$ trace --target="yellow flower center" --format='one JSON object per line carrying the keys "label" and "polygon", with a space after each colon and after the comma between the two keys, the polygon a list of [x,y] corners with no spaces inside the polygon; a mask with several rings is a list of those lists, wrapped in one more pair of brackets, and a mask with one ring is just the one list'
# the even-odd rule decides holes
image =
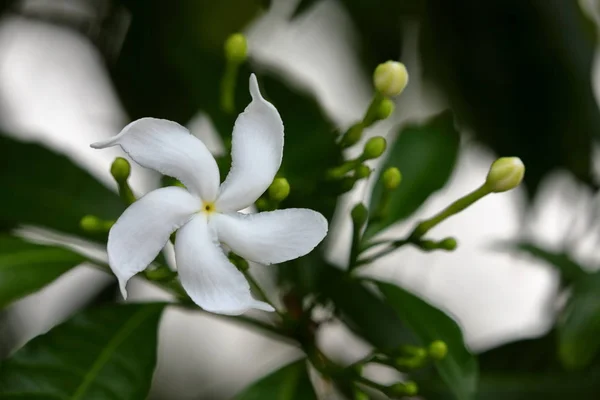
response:
{"label": "yellow flower center", "polygon": [[201,210],[203,212],[207,214],[211,214],[211,213],[215,212],[215,206],[214,202],[203,202],[203,204]]}

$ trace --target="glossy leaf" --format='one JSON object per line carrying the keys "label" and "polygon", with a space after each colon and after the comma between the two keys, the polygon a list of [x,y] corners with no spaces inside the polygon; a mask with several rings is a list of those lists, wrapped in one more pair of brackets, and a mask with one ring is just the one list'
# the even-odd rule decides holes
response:
{"label": "glossy leaf", "polygon": [[286,366],[274,372],[252,384],[235,397],[236,400],[259,400],[268,399],[291,400],[306,400],[317,399],[309,377],[305,360],[301,359]]}
{"label": "glossy leaf", "polygon": [[[591,81],[597,38],[593,22],[586,18],[578,1],[546,0],[525,1],[517,0],[493,0],[482,2],[467,0],[431,0],[426,2],[420,26],[419,40],[424,72],[445,94],[462,124],[470,128],[477,139],[491,147],[500,156],[519,156],[527,167],[524,183],[533,194],[543,176],[549,171],[564,167],[586,183],[591,181],[591,156],[592,140],[600,131],[600,116]],[[540,143],[545,143],[541,152]]]}
{"label": "glossy leaf", "polygon": [[476,359],[465,346],[461,330],[457,323],[444,312],[405,290],[393,284],[378,282],[377,286],[385,297],[386,302],[392,306],[400,318],[414,333],[423,346],[437,340],[443,340],[448,345],[448,353],[444,359],[435,363],[440,376],[458,400],[475,399],[478,376],[478,365]]}
{"label": "glossy leaf", "polygon": [[597,356],[600,349],[600,272],[578,279],[573,286],[572,293],[558,323],[559,356],[566,368],[581,368],[586,366]]}
{"label": "glossy leaf", "polygon": [[148,394],[156,362],[157,334],[158,325],[164,304],[130,304],[112,306],[88,310],[75,316],[47,333],[33,339],[0,365],[0,398],[38,400],[58,399],[79,400],[87,399],[128,400],[144,399]]}
{"label": "glossy leaf", "polygon": [[322,284],[322,291],[335,305],[336,309],[340,312],[342,320],[347,324],[349,328],[379,349],[388,352],[394,351],[400,346],[407,343],[417,343],[416,339],[399,317],[394,308],[381,299],[373,290],[369,290],[362,282],[351,278],[343,271],[331,266],[321,266],[322,275],[319,280]]}
{"label": "glossy leaf", "polygon": [[[415,124],[404,127],[395,141],[391,145],[390,152],[380,172],[391,166],[398,167],[402,174],[402,181],[399,187],[393,191],[390,203],[386,213],[380,220],[370,225],[366,232],[366,236],[371,236],[389,226],[408,217],[418,209],[426,200],[429,196],[444,186],[451,175],[458,153],[460,136],[454,125],[452,114],[447,111],[420,124]],[[370,210],[375,210],[381,198],[383,187],[382,183],[378,180],[373,193]]]}
{"label": "glossy leaf", "polygon": [[4,234],[0,238],[0,310],[8,304],[42,288],[85,260],[83,257],[64,248],[34,244]]}
{"label": "glossy leaf", "polygon": [[0,199],[0,222],[7,225],[22,224],[30,224],[64,232],[99,239],[98,237],[87,234],[80,228],[79,223],[82,217],[89,214],[95,215],[104,220],[115,220],[125,208],[117,194],[105,187],[89,174],[65,157],[37,144],[20,142],[0,135],[0,168],[3,172],[0,176],[0,185],[2,192]]}

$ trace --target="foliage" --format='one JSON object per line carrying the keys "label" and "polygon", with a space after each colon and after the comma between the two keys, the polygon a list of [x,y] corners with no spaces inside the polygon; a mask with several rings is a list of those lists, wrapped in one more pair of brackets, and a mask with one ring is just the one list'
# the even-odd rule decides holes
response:
{"label": "foliage", "polygon": [[[326,261],[324,245],[302,258],[278,265],[278,281],[284,306],[271,318],[223,317],[298,345],[304,357],[269,374],[241,391],[236,399],[317,399],[309,371],[313,371],[349,398],[360,399],[364,392],[377,391],[391,399],[418,393],[428,399],[594,399],[600,391],[600,274],[578,264],[571,256],[527,243],[510,244],[509,250],[524,252],[557,268],[567,300],[552,330],[540,338],[515,342],[475,355],[468,349],[459,323],[443,309],[398,285],[364,277],[361,270],[382,256],[411,245],[423,251],[455,250],[456,239],[431,237],[428,230],[491,193],[484,183],[433,216],[418,222],[406,237],[381,241],[377,236],[387,228],[410,217],[451,178],[462,138],[458,126],[469,128],[477,139],[503,155],[520,156],[528,167],[525,182],[532,196],[546,172],[556,167],[566,168],[591,185],[591,145],[600,123],[589,77],[595,40],[576,2],[544,1],[443,1],[341,0],[358,30],[363,67],[371,70],[388,59],[397,59],[408,31],[406,21],[418,21],[420,52],[426,77],[448,100],[452,110],[394,127],[387,140],[377,139],[380,154],[387,144],[385,159],[375,171],[366,166],[367,154],[348,160],[343,150],[358,143],[364,130],[384,118],[377,114],[380,106],[393,104],[380,92],[374,93],[371,105],[352,127],[343,133],[329,118],[312,94],[298,89],[284,75],[258,69],[262,94],[276,106],[285,124],[285,151],[278,177],[289,184],[289,192],[276,199],[267,192],[256,202],[257,209],[304,207],[319,211],[331,222],[343,197],[361,180],[373,180],[370,205],[359,204],[351,216],[354,228],[349,259],[339,267]],[[255,67],[238,54],[235,69],[222,53],[226,38],[248,25],[265,7],[264,1],[180,1],[177,7],[160,0],[115,0],[131,16],[131,25],[110,76],[130,117],[155,116],[186,124],[199,110],[207,113],[228,148],[236,115],[248,104],[247,79]],[[77,251],[53,245],[43,245],[18,237],[15,227],[36,226],[105,245],[109,228],[129,204],[68,158],[44,146],[0,134],[0,228],[0,309],[45,287],[87,259]],[[87,306],[63,323],[26,343],[0,363],[0,399],[142,399],[148,396],[156,363],[159,321],[166,304],[121,304],[103,300],[101,307]],[[317,342],[318,330],[334,318],[374,348],[370,354],[350,365],[342,365],[330,358]],[[183,290],[175,273],[169,269],[161,255],[141,277],[173,295],[177,305],[201,312]],[[363,375],[363,366],[381,363],[404,374],[395,385],[384,385]],[[317,2],[300,0],[294,19],[300,16]],[[383,171],[396,167],[393,185],[386,184]],[[232,113],[219,101],[226,93],[234,100]],[[220,169],[228,170],[231,160],[225,156],[218,160]],[[325,321],[317,317],[316,308],[330,313]],[[126,178],[121,180],[119,190],[127,190]],[[241,266],[246,260],[230,255]],[[165,185],[177,183],[164,176]]]}

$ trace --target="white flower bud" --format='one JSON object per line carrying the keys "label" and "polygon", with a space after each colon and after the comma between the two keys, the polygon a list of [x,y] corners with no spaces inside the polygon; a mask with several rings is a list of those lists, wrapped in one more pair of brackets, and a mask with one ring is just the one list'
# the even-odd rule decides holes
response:
{"label": "white flower bud", "polygon": [[521,182],[524,176],[525,171],[525,167],[522,161],[517,157],[504,157],[496,160],[491,166],[486,179],[486,186],[493,192],[497,193],[510,190],[518,186]]}
{"label": "white flower bud", "polygon": [[404,64],[394,61],[388,61],[379,65],[378,65],[374,72],[373,80],[376,90],[386,97],[393,97],[399,95],[405,88],[408,83],[408,73]]}

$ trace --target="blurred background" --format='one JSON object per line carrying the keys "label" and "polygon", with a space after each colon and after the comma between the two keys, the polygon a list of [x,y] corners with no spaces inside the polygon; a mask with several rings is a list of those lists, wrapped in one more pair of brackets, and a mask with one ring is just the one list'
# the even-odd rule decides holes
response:
{"label": "blurred background", "polygon": [[[461,131],[461,152],[449,183],[407,220],[383,233],[383,237],[398,237],[408,232],[417,219],[430,215],[482,183],[490,163],[498,156],[519,156],[528,168],[524,186],[510,193],[490,196],[434,230],[439,237],[454,236],[460,243],[456,252],[425,254],[409,247],[377,261],[367,273],[403,284],[454,315],[463,328],[470,348],[479,354],[509,342],[546,336],[552,332],[561,302],[561,273],[547,262],[547,254],[562,255],[592,271],[600,264],[600,205],[597,193],[600,173],[600,154],[596,144],[600,130],[597,25],[600,12],[599,1],[529,0],[453,0],[322,0],[318,1],[184,0],[176,2],[153,0],[0,0],[0,132],[17,140],[41,143],[68,157],[107,186],[117,190],[108,170],[114,157],[123,155],[116,149],[95,152],[88,144],[114,135],[132,119],[149,116],[172,119],[185,125],[217,155],[224,151],[222,136],[228,136],[232,126],[214,117],[219,97],[219,80],[223,70],[222,47],[226,36],[237,31],[247,34],[251,69],[280,82],[289,94],[277,108],[294,107],[293,95],[317,101],[319,112],[298,107],[295,111],[303,129],[316,129],[315,114],[342,130],[361,118],[372,97],[371,74],[377,64],[392,59],[406,63],[411,83],[397,102],[393,117],[369,129],[364,140],[373,135],[395,136],[405,121],[418,121],[451,107]],[[156,399],[214,399],[229,398],[247,384],[300,355],[295,348],[209,316],[169,309],[164,315],[160,332],[159,362],[151,397]],[[62,322],[85,304],[116,299],[112,278],[83,264],[43,290],[0,312],[0,359],[33,337]],[[327,245],[327,259],[342,267],[349,250],[351,231],[349,208],[369,195],[368,183],[357,186],[338,206]],[[326,352],[341,362],[351,362],[368,352],[368,346],[335,322],[319,333]],[[132,187],[139,194],[159,186],[159,176],[134,165]],[[131,301],[165,298],[157,289],[134,279],[131,284]],[[70,241],[69,237],[25,226],[21,234],[57,241]],[[253,266],[264,282],[274,289],[274,279],[267,267]],[[503,242],[527,243],[526,251],[506,251]],[[2,177],[20,173],[0,162]],[[34,156],[27,160],[34,168],[44,168]],[[100,257],[105,257],[102,248],[89,248]],[[385,371],[372,371],[385,381]],[[531,250],[544,249],[546,256]]]}

